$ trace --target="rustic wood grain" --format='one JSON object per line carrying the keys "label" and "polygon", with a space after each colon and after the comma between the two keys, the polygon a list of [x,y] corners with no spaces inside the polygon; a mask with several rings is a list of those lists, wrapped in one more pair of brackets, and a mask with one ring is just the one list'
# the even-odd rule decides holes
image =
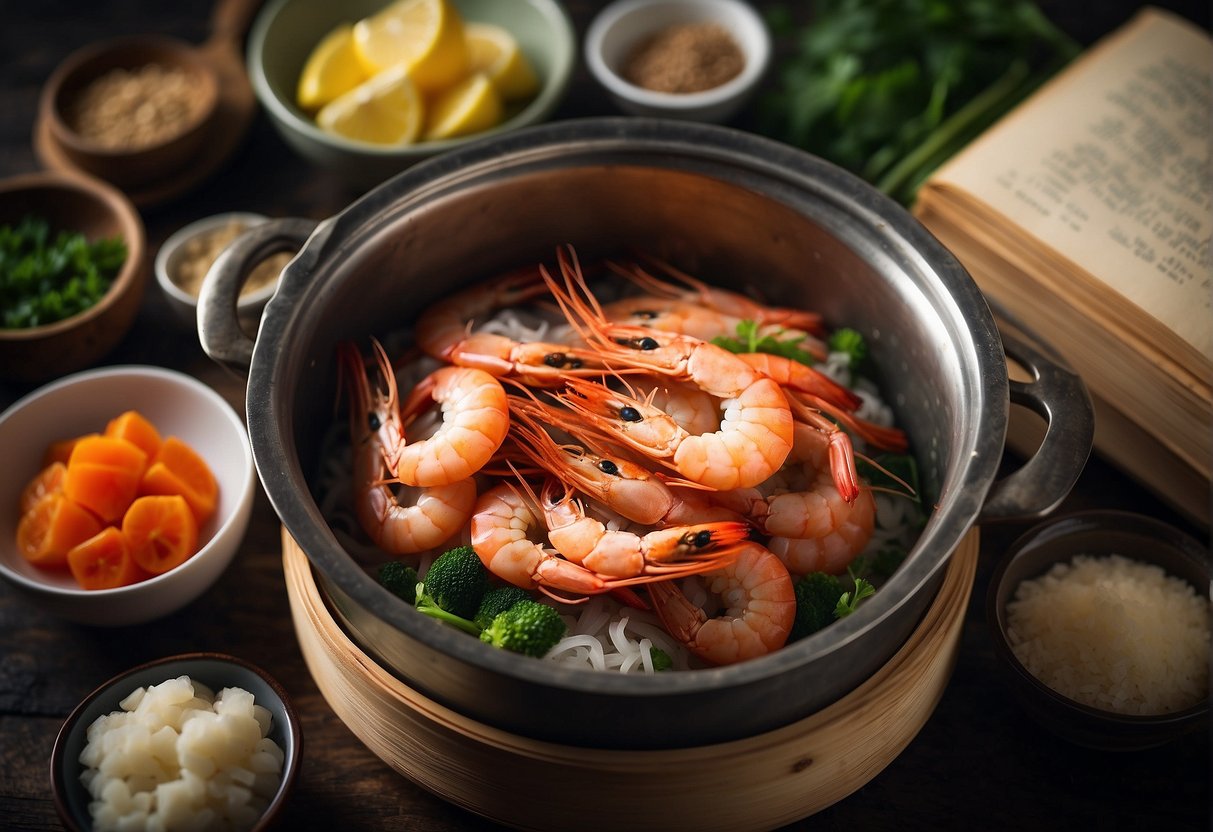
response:
{"label": "rustic wood grain", "polygon": [[[484,830],[500,828],[438,799],[394,772],[363,745],[328,707],[308,672],[294,634],[283,580],[278,519],[260,493],[247,537],[232,567],[209,592],[181,612],[153,624],[115,630],[90,629],[55,620],[0,585],[0,828],[25,830],[60,829],[51,800],[47,770],[52,743],[63,719],[82,697],[110,676],[148,659],[191,650],[221,650],[241,656],[270,670],[286,687],[303,719],[304,755],[300,777],[282,824],[287,830]],[[1128,754],[1099,753],[1064,744],[1029,721],[1004,689],[983,621],[984,590],[996,557],[1028,524],[984,527],[974,595],[966,612],[956,669],[937,709],[904,753],[862,790],[789,829],[837,830],[932,829],[1209,829],[1209,737],[1193,736],[1162,749]],[[41,1],[5,4],[0,38],[0,177],[38,169],[31,138],[40,87],[56,64],[76,47],[119,34],[165,33],[198,43],[205,39],[211,3],[204,0]],[[276,216],[327,217],[360,194],[290,153],[261,114],[242,147],[223,170],[185,199],[143,211],[151,251],[185,222],[222,210],[244,209]],[[212,364],[151,285],[133,331],[104,363],[148,363],[178,368],[205,380],[242,411],[243,381]],[[1183,521],[1099,459],[1093,459],[1062,512],[1097,507],[1132,509],[1182,525]],[[1086,43],[1128,19],[1135,3],[1078,3],[1056,0],[1041,4],[1061,26]],[[580,64],[560,118],[613,112]],[[1162,3],[1208,26],[1207,3]],[[599,3],[568,2],[580,35]],[[31,389],[0,383],[0,409]],[[526,799],[543,800],[545,784],[537,783]]]}

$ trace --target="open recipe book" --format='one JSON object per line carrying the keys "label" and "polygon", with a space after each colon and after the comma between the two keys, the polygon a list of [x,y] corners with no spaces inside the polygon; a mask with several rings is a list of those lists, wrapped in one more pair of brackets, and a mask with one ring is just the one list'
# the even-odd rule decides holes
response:
{"label": "open recipe book", "polygon": [[[1213,218],[1213,170],[1209,151],[1213,128],[1213,39],[1206,31],[1175,15],[1147,7],[1120,29],[1099,42],[932,175],[920,190],[913,212],[961,261],[990,300],[996,316],[1019,322],[1045,339],[1085,379],[1096,408],[1095,448],[1193,520],[1209,525],[1213,418],[1213,317],[1209,247]],[[1011,446],[1035,441],[1030,430],[1017,436],[1012,430]]]}

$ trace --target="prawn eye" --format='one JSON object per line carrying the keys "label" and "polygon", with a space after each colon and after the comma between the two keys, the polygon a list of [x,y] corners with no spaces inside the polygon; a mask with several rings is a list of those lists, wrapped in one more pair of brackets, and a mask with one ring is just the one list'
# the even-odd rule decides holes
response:
{"label": "prawn eye", "polygon": [[555,368],[579,369],[584,365],[580,358],[570,357],[567,353],[561,352],[548,353],[544,357],[544,363],[548,366]]}
{"label": "prawn eye", "polygon": [[613,461],[603,459],[597,465],[599,470],[609,475],[619,475],[619,466]]}
{"label": "prawn eye", "polygon": [[645,351],[655,350],[660,348],[659,342],[655,339],[649,336],[635,338],[623,338],[615,339],[618,344],[640,350]]}
{"label": "prawn eye", "polygon": [[653,320],[659,317],[659,313],[654,310],[636,310],[633,314],[633,316],[642,320]]}
{"label": "prawn eye", "polygon": [[643,420],[643,417],[637,409],[631,406],[625,406],[619,409],[619,417],[628,422],[638,422]]}
{"label": "prawn eye", "polygon": [[687,533],[682,536],[681,541],[682,545],[697,548],[703,548],[709,546],[713,541],[711,532],[707,530],[702,530],[694,533]]}
{"label": "prawn eye", "polygon": [[368,426],[371,431],[377,431],[381,426],[381,421],[377,413],[372,412],[368,414]]}

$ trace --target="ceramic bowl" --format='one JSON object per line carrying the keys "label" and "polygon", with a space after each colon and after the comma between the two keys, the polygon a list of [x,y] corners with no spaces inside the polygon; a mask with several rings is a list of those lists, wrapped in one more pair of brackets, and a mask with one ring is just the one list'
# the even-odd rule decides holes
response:
{"label": "ceramic bowl", "polygon": [[295,91],[302,69],[313,47],[339,23],[356,21],[387,6],[387,0],[354,0],[336,5],[325,0],[273,0],[261,11],[250,31],[247,59],[248,71],[257,96],[279,134],[296,152],[320,167],[334,171],[351,183],[364,186],[380,183],[419,160],[473,141],[545,121],[564,96],[576,62],[576,40],[572,24],[562,5],[554,0],[452,0],[463,20],[497,24],[511,31],[540,79],[541,87],[536,96],[495,128],[461,138],[392,147],[354,141],[325,132],[295,103]]}
{"label": "ceramic bowl", "polygon": [[1161,745],[1193,731],[1206,730],[1210,720],[1208,698],[1184,710],[1158,715],[1133,715],[1117,713],[1074,701],[1049,687],[1030,672],[1016,656],[1009,640],[1007,606],[1022,581],[1040,577],[1057,564],[1069,561],[1079,554],[1100,557],[1116,554],[1160,567],[1168,574],[1192,584],[1198,597],[1208,602],[1213,569],[1208,549],[1181,530],[1150,517],[1124,511],[1085,511],[1055,518],[1031,528],[1012,545],[992,574],[986,601],[986,614],[994,646],[1021,705],[1029,715],[1055,734],[1079,745],[1106,750],[1134,750]]}
{"label": "ceramic bowl", "polygon": [[[171,38],[141,36],[120,39],[83,47],[70,55],[50,76],[43,89],[40,104],[40,116],[48,126],[50,136],[63,154],[79,169],[124,188],[140,186],[178,171],[197,154],[208,137],[219,99],[219,81],[213,68],[193,50]],[[70,114],[75,102],[91,83],[116,71],[136,72],[149,65],[184,73],[195,105],[188,119],[180,123],[173,132],[154,142],[136,147],[112,147],[79,132]]]}
{"label": "ceramic bowl", "polygon": [[302,751],[302,736],[299,719],[286,692],[279,683],[264,670],[237,657],[216,653],[189,653],[160,659],[123,672],[103,684],[83,700],[66,719],[56,738],[51,757],[51,785],[59,817],[69,832],[87,832],[93,827],[88,808],[89,796],[79,777],[85,769],[79,758],[87,743],[87,729],[98,717],[120,710],[120,702],[136,689],[159,684],[184,675],[207,686],[217,693],[225,687],[238,687],[253,694],[254,704],[267,708],[271,716],[268,738],[274,741],[284,753],[281,778],[276,791],[260,819],[252,829],[258,832],[272,827],[286,803],[297,775]]}
{"label": "ceramic bowl", "polygon": [[[65,619],[92,626],[126,626],[166,616],[197,598],[220,577],[238,550],[250,518],[256,479],[247,436],[242,419],[218,393],[191,376],[151,366],[116,366],[74,374],[35,390],[0,414],[0,458],[5,460],[5,475],[0,484],[0,575],[33,603]],[[45,569],[29,564],[16,549],[17,505],[22,488],[39,471],[44,451],[51,442],[103,430],[110,419],[131,408],[140,411],[163,436],[176,436],[190,444],[208,463],[218,481],[219,495],[216,512],[199,529],[200,550],[179,566],[160,575],[129,586],[104,590],[83,590],[69,573]]]}
{"label": "ceramic bowl", "polygon": [[[156,280],[170,306],[192,332],[196,331],[198,298],[197,287],[192,292],[181,283],[181,270],[186,261],[210,249],[205,243],[205,237],[222,232],[230,226],[238,226],[242,231],[265,222],[268,218],[260,214],[245,212],[227,212],[199,219],[179,229],[166,239],[157,252],[153,269]],[[242,323],[254,329],[265,305],[276,289],[277,277],[269,282],[240,295],[236,311]],[[217,255],[220,251],[213,248],[213,253]]]}
{"label": "ceramic bowl", "polygon": [[[585,61],[591,72],[623,112],[633,115],[674,118],[719,123],[729,121],[751,100],[768,68],[772,51],[770,34],[758,11],[742,0],[619,0],[604,7],[592,21],[587,31],[584,45]],[[662,31],[676,25],[717,22],[733,36],[744,57],[744,67],[740,73],[722,85],[698,92],[674,93],[649,90],[629,81],[624,76],[625,66],[636,48]]]}
{"label": "ceramic bowl", "polygon": [[0,376],[16,382],[37,383],[84,368],[100,360],[123,339],[133,323],[145,290],[147,273],[145,231],[140,215],[128,198],[108,184],[89,177],[48,172],[19,175],[0,181],[0,225],[15,224],[27,215],[41,217],[54,230],[79,231],[90,241],[118,236],[124,240],[128,249],[127,259],[106,294],[95,305],[69,318],[41,326],[15,329],[0,328]]}

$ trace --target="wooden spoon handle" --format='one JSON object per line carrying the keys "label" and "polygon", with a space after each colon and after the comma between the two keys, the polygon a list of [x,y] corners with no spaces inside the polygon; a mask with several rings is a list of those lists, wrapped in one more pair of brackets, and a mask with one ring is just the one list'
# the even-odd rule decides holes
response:
{"label": "wooden spoon handle", "polygon": [[233,47],[238,51],[249,26],[253,18],[262,5],[262,0],[217,0],[211,16],[210,25],[211,33],[203,48],[215,46],[221,44]]}

